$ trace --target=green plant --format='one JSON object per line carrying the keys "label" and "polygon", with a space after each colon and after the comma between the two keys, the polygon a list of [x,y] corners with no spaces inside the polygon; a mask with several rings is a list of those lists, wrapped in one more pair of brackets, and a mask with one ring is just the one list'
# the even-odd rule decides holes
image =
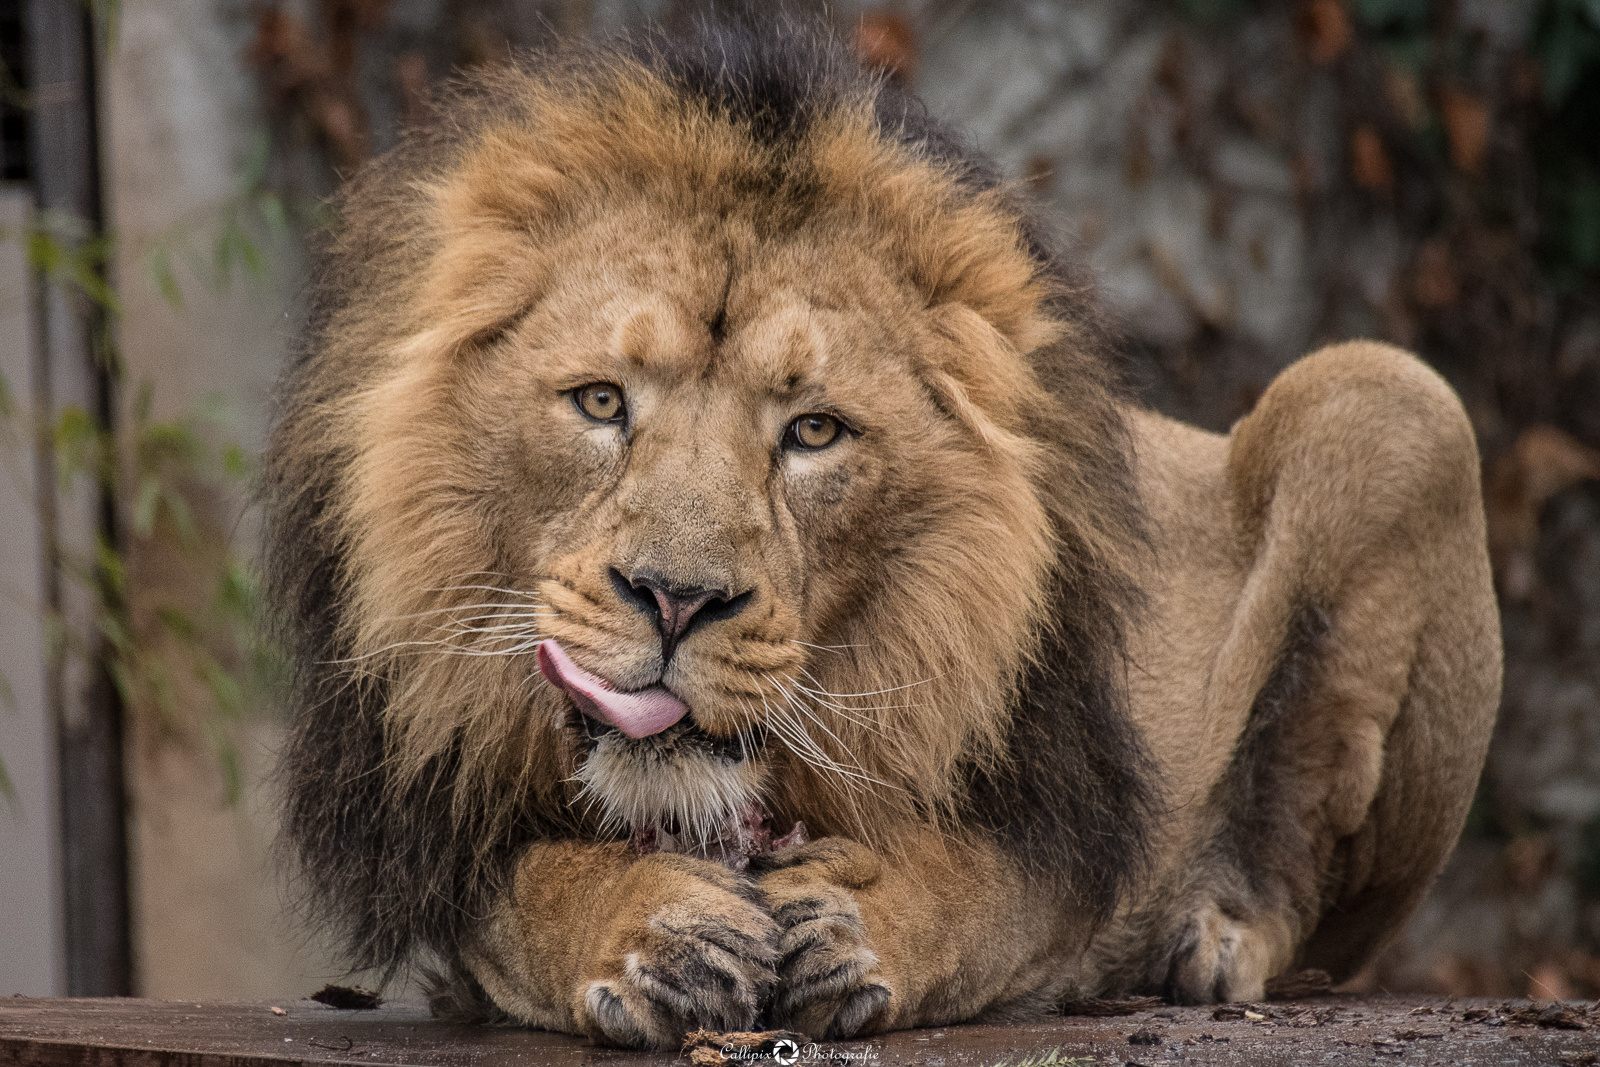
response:
{"label": "green plant", "polygon": [[[123,543],[98,537],[91,552],[74,552],[57,545],[63,575],[92,593],[95,617],[89,633],[76,630],[57,614],[41,619],[51,653],[101,660],[124,705],[177,736],[199,735],[217,755],[230,804],[240,795],[239,761],[229,728],[281,674],[281,659],[259,633],[260,598],[253,568],[226,545],[227,531],[201,521],[197,501],[246,497],[254,463],[240,446],[228,440],[224,406],[212,400],[170,419],[153,418],[154,384],[141,381],[116,427],[82,407],[66,407],[25,439],[50,441],[61,490],[90,481],[113,499]],[[233,196],[184,216],[136,252],[157,292],[178,312],[186,307],[176,263],[221,291],[238,275],[265,276],[268,242],[286,238],[291,228],[283,203],[264,183],[270,146],[263,136],[248,155]],[[118,240],[71,216],[40,211],[26,226],[0,236],[21,243],[36,275],[104,311],[92,340],[95,359],[123,396],[128,385],[113,329],[122,305],[105,279]],[[175,596],[129,598],[129,560],[135,552],[167,558],[187,576]],[[11,429],[20,415],[10,385],[0,377],[0,425],[12,447],[24,437]],[[15,786],[0,762],[0,795],[15,803]],[[190,691],[205,694],[199,707]]]}
{"label": "green plant", "polygon": [[1066,1057],[1061,1056],[1062,1049],[1058,1046],[1047,1050],[1040,1049],[1029,1053],[1020,1058],[1008,1057],[995,1063],[992,1067],[1074,1067],[1096,1063],[1096,1056]]}

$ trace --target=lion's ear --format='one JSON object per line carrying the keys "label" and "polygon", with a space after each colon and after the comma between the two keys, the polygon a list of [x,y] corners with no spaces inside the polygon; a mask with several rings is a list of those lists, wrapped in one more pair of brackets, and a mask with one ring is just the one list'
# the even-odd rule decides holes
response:
{"label": "lion's ear", "polygon": [[968,427],[989,447],[1015,451],[1021,447],[1028,405],[1047,401],[1030,364],[1008,337],[983,315],[966,304],[948,303],[929,309],[931,325],[943,342],[924,366],[921,374],[945,411]]}
{"label": "lion's ear", "polygon": [[1005,210],[994,192],[946,209],[936,223],[920,231],[912,276],[934,306],[956,306],[969,310],[1001,336],[1014,351],[1026,355],[1055,340],[1059,328],[1048,311],[1049,284],[1023,240],[1016,220]]}
{"label": "lion's ear", "polygon": [[883,251],[899,261],[928,306],[960,305],[977,314],[1022,354],[1031,353],[1054,338],[1055,328],[1049,309],[1050,283],[1044,266],[1031,250],[1016,208],[1001,188],[975,189],[957,171],[884,133],[867,110],[843,112],[814,135],[812,160],[816,178],[829,200],[869,221],[870,228],[888,237]]}
{"label": "lion's ear", "polygon": [[486,137],[472,148],[449,179],[431,188],[435,244],[420,281],[419,320],[431,347],[453,353],[479,345],[504,330],[532,304],[548,278],[549,268],[537,237],[563,198],[568,180],[512,132]]}

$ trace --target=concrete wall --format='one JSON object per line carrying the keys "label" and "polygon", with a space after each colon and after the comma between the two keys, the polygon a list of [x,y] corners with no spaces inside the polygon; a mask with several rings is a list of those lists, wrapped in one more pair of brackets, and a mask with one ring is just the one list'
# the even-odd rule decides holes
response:
{"label": "concrete wall", "polygon": [[[126,0],[121,7],[121,39],[103,75],[103,124],[110,222],[120,237],[115,273],[124,310],[118,330],[131,398],[146,381],[153,386],[153,417],[166,419],[204,408],[223,412],[214,438],[235,440],[254,453],[260,448],[269,394],[285,349],[300,266],[296,245],[258,233],[269,269],[258,278],[238,270],[224,286],[215,275],[213,256],[218,227],[236,196],[245,161],[262,132],[251,75],[242,58],[250,29],[248,18],[215,0]],[[283,881],[270,853],[276,812],[268,781],[281,729],[270,707],[228,731],[241,759],[243,792],[238,804],[228,805],[221,761],[204,731],[193,719],[170,725],[145,711],[131,716],[128,761],[136,982],[142,995],[188,999],[262,998],[308,993],[339,973],[286,913]],[[144,545],[131,558],[135,617],[163,603],[195,603],[206,598],[182,556]],[[245,556],[253,552],[255,529],[242,486],[232,496],[201,498],[201,523]],[[160,292],[150,263],[160,249],[174,262],[184,301],[176,308]],[[200,707],[208,698],[196,681],[180,678],[182,699]]]}
{"label": "concrete wall", "polygon": [[0,410],[0,755],[16,793],[12,800],[0,796],[0,994],[54,995],[63,991],[57,809],[53,731],[46,691],[46,655],[42,609],[43,555],[35,499],[35,472],[31,422],[38,338],[34,326],[37,307],[23,243],[15,237],[26,224],[32,208],[32,194],[22,187],[0,187],[0,254],[0,376],[8,391],[9,411]]}

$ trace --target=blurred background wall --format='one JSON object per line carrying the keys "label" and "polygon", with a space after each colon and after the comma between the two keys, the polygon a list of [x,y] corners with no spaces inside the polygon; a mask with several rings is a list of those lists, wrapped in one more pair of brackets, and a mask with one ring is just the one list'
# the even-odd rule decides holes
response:
{"label": "blurred background wall", "polygon": [[[1600,456],[1600,7],[1592,0],[1135,0],[839,2],[824,12],[870,64],[910,84],[1055,211],[1064,235],[1095,268],[1124,335],[1130,373],[1153,406],[1220,432],[1246,412],[1276,371],[1322,342],[1365,335],[1416,349],[1460,391],[1479,434],[1508,654],[1501,722],[1467,833],[1432,897],[1362,982],[1375,989],[1556,996],[1600,994]],[[80,703],[116,712],[129,874],[126,991],[181,998],[253,998],[303,993],[340,973],[323,948],[292,921],[271,855],[276,662],[249,634],[253,527],[248,488],[275,374],[294,328],[306,233],[327,221],[320,202],[350,168],[388,147],[452,69],[494,62],[554,36],[689,19],[700,4],[614,0],[94,0],[95,114],[106,239],[27,206],[48,200],[38,172],[12,171],[0,201],[0,346],[8,388],[0,654],[10,711],[0,711],[0,756],[12,782],[0,816],[0,993],[84,991],[70,964],[86,951],[67,903],[76,836],[64,830],[60,720]],[[5,0],[6,122],[39,125],[60,87],[29,80],[26,9],[81,0]],[[57,397],[28,383],[75,360],[105,377],[107,402]],[[89,326],[80,352],[36,336],[43,292]],[[38,478],[65,501],[99,492],[100,511],[40,526]],[[86,549],[48,553],[74,522]]]}

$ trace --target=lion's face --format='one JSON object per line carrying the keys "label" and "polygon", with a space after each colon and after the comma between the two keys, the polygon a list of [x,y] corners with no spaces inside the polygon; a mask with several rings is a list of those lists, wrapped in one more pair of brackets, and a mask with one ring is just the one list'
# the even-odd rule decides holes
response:
{"label": "lion's face", "polygon": [[[404,306],[364,308],[336,333],[365,377],[358,388],[342,385],[330,446],[349,450],[339,504],[349,608],[341,624],[356,661],[386,679],[386,713],[402,769],[457,750],[488,790],[516,782],[583,827],[696,828],[711,834],[755,805],[821,832],[856,832],[952,801],[959,767],[1002,738],[1014,683],[1030,652],[1061,534],[1046,498],[1072,489],[1072,459],[1056,443],[1074,398],[1042,387],[1029,353],[1068,342],[1044,303],[1048,289],[1003,202],[894,147],[859,113],[818,124],[795,154],[768,152],[737,125],[709,119],[690,133],[656,116],[596,148],[597,117],[548,102],[537,129],[486,133],[431,182]],[[647,84],[618,89],[639,109],[676,106]],[[566,153],[584,162],[558,172],[538,162]],[[772,191],[786,167],[798,193]]]}
{"label": "lion's face", "polygon": [[[738,228],[641,214],[576,229],[561,255],[571,266],[526,316],[480,355],[457,385],[483,469],[498,472],[490,485],[503,570],[536,608],[546,678],[572,699],[555,703],[558,729],[577,735],[575,771],[608,814],[631,826],[704,825],[763,793],[771,749],[806,763],[846,792],[879,777],[847,734],[893,729],[883,707],[914,705],[935,664],[913,664],[875,696],[847,681],[860,641],[882,642],[879,611],[896,603],[900,582],[939,583],[937,574],[917,576],[916,545],[984,507],[960,486],[993,482],[993,465],[932,401],[916,357],[938,342],[911,289],[844,241],[807,238],[762,242]],[[641,694],[648,702],[613,699],[611,690]],[[932,616],[899,625],[949,625]],[[944,610],[965,616],[966,605],[945,602]]]}

